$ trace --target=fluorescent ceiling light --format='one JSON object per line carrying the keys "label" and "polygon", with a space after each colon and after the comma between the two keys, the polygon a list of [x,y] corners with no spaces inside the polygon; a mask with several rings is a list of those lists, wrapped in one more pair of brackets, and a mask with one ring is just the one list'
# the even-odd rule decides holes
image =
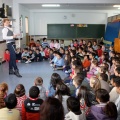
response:
{"label": "fluorescent ceiling light", "polygon": [[60,7],[60,4],[42,4],[42,7]]}
{"label": "fluorescent ceiling light", "polygon": [[120,5],[113,5],[113,7],[120,7]]}

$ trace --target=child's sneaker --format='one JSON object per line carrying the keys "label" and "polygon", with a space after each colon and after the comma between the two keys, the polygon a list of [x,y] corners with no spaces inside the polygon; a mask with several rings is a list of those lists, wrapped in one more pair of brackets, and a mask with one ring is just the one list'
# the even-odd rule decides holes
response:
{"label": "child's sneaker", "polygon": [[53,64],[50,64],[50,66],[53,66]]}
{"label": "child's sneaker", "polygon": [[30,62],[28,61],[24,62],[27,64]]}
{"label": "child's sneaker", "polygon": [[31,60],[27,61],[30,63],[31,63]]}
{"label": "child's sneaker", "polygon": [[66,69],[65,73],[68,74],[69,73]]}

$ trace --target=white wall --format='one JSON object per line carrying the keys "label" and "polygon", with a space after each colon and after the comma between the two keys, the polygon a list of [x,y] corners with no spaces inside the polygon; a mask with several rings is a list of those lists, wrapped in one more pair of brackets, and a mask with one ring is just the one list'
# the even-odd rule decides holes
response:
{"label": "white wall", "polygon": [[[107,17],[112,16],[116,14],[120,14],[119,13],[118,9],[117,11],[111,10],[33,10],[31,11],[30,12],[30,35],[47,35],[47,24],[65,24],[63,23],[68,24],[70,23],[79,24],[77,23],[82,24],[107,24]],[[68,18],[64,19],[64,17],[65,16]]]}
{"label": "white wall", "polygon": [[[23,40],[21,41],[21,45],[26,43],[26,39],[25,26],[25,17],[28,17],[28,20],[30,18],[30,14],[29,9],[28,9],[22,5],[19,5],[19,16],[23,15],[22,16],[23,20],[23,28],[22,26],[23,32]],[[17,27],[19,28],[19,23],[17,26],[14,27]]]}

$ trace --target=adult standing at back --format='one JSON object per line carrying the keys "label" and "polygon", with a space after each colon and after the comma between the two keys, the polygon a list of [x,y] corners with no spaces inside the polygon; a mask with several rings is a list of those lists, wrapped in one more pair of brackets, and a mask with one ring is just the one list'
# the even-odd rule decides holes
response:
{"label": "adult standing at back", "polygon": [[3,25],[4,27],[2,31],[4,41],[5,39],[6,41],[7,47],[9,50],[10,54],[9,69],[9,75],[15,74],[17,77],[22,77],[19,73],[18,66],[17,68],[16,61],[16,51],[15,38],[19,35],[15,34],[17,35],[14,34],[12,29],[10,27],[10,20],[8,18],[4,18],[6,19],[3,19]]}

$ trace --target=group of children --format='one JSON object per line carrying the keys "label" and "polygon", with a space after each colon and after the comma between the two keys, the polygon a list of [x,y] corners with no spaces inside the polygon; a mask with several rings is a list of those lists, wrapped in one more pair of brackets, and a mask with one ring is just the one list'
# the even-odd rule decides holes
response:
{"label": "group of children", "polygon": [[[61,46],[62,47],[64,48],[65,47],[64,44],[64,40],[61,40],[60,44],[58,39],[54,44],[54,40],[51,40],[51,42],[49,45],[48,42],[47,43],[46,38],[43,38],[43,41],[40,45],[40,41],[38,39],[35,44],[33,37],[30,42],[29,46],[23,49],[17,48],[16,51],[16,62],[23,62],[27,63],[34,62],[40,62],[44,60],[53,59],[53,53],[55,50],[59,50]],[[6,62],[7,60],[9,63],[10,57],[9,50],[7,49],[6,49],[4,54],[4,58]]]}
{"label": "group of children", "polygon": [[[50,80],[50,84],[47,92],[43,85],[43,79],[40,77],[37,78],[34,83],[34,86],[30,88],[29,92],[29,96],[26,96],[25,91],[24,85],[20,84],[15,88],[14,94],[7,96],[8,87],[6,83],[1,83],[0,86],[0,107],[3,109],[0,109],[0,117],[2,116],[1,113],[6,109],[9,111],[16,107],[20,112],[20,117],[24,120],[32,120],[30,119],[39,120],[49,120],[47,119],[54,120],[120,120],[120,58],[119,54],[115,53],[114,49],[111,45],[107,52],[103,43],[97,44],[97,41],[87,43],[83,40],[78,41],[76,40],[71,42],[71,43],[65,50],[64,46],[55,45],[53,39],[49,45],[46,40],[47,39],[43,39],[42,45],[30,44],[31,48],[29,52],[31,52],[31,56],[37,51],[42,57],[42,51],[49,51],[48,57],[45,56],[41,59],[37,58],[37,60],[50,59],[50,66],[52,66],[54,70],[63,70],[66,76],[63,80],[58,73],[52,73]],[[18,99],[17,102],[11,109],[6,101],[10,96],[14,96],[14,100]],[[34,57],[26,57],[25,56],[27,49],[24,49],[24,52],[22,54],[22,59],[29,63],[34,59],[30,59]]]}

